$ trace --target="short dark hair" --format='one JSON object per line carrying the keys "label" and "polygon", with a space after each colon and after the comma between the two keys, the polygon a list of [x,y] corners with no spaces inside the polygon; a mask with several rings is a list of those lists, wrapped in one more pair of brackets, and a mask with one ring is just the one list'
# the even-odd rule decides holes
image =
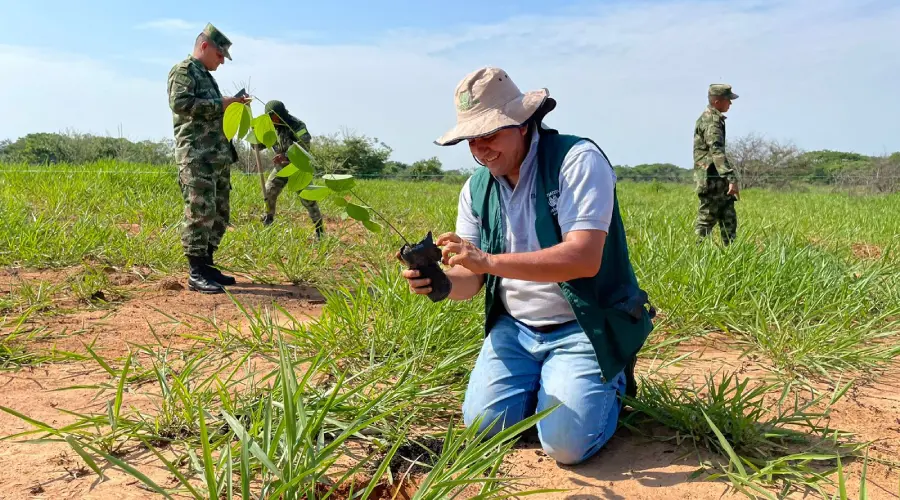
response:
{"label": "short dark hair", "polygon": [[200,33],[197,37],[195,41],[195,47],[199,47],[202,42],[211,42],[208,36],[204,33]]}

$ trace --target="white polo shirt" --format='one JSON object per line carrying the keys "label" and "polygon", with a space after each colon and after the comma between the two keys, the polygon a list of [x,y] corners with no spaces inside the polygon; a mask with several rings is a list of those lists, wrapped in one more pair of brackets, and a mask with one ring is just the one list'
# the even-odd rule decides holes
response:
{"label": "white polo shirt", "polygon": [[[588,141],[582,140],[575,144],[565,156],[559,175],[558,221],[563,235],[574,230],[609,230],[614,202],[615,172],[598,148]],[[535,211],[534,207],[539,133],[535,130],[532,135],[530,150],[522,164],[518,184],[513,188],[504,177],[495,177],[500,187],[502,219],[505,231],[505,249],[508,254],[541,250],[535,227]],[[575,319],[575,315],[563,294],[558,283],[527,281],[501,278],[499,288],[499,296],[507,310],[515,318],[530,326],[537,327],[562,323]],[[472,214],[472,201],[469,178],[464,185],[459,197],[456,234],[479,247],[481,221]]]}

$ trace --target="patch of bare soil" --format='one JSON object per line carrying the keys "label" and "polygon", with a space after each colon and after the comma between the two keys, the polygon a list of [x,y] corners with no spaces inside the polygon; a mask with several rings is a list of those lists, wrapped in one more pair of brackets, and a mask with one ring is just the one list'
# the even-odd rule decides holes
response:
{"label": "patch of bare soil", "polygon": [[853,255],[857,258],[867,260],[876,260],[881,258],[883,251],[879,246],[865,243],[854,243],[851,247]]}
{"label": "patch of bare soil", "polygon": [[[107,481],[99,482],[97,477],[66,443],[31,444],[15,442],[42,437],[38,434],[0,442],[0,470],[5,471],[0,477],[0,496],[5,499],[43,498],[50,499],[75,498],[120,498],[133,499],[156,498],[153,494],[138,487],[136,480],[114,470],[106,471]],[[57,390],[63,388],[109,382],[110,376],[97,366],[77,363],[23,369],[15,373],[0,373],[0,405],[19,412],[54,427],[59,427],[74,422],[76,418],[59,411],[63,409],[85,413],[103,413],[108,396],[95,399],[96,390],[88,389]],[[141,465],[141,470],[163,485],[168,481],[166,471],[151,462],[144,451],[125,456]],[[32,430],[32,426],[5,412],[0,412],[0,436],[4,437]],[[122,405],[148,410],[152,408],[152,401],[144,394],[127,394]]]}
{"label": "patch of bare soil", "polygon": [[[63,299],[74,312],[33,315],[24,324],[25,330],[40,331],[39,337],[32,347],[41,350],[55,350],[85,353],[84,345],[94,343],[103,356],[118,356],[127,352],[130,344],[156,344],[158,338],[167,346],[186,346],[191,342],[183,338],[185,334],[201,334],[215,329],[206,320],[212,320],[218,325],[248,323],[241,307],[251,314],[256,310],[264,310],[281,323],[286,323],[284,315],[276,309],[275,304],[287,311],[294,320],[302,322],[320,315],[323,298],[314,288],[298,285],[275,285],[251,283],[239,277],[236,284],[227,288],[229,294],[202,294],[188,290],[185,276],[169,276],[156,281],[144,281],[132,274],[111,272],[108,278],[128,294],[129,299],[100,308],[93,308]],[[5,285],[9,286],[20,280],[39,281],[59,283],[80,272],[76,270],[47,271],[6,273]]]}

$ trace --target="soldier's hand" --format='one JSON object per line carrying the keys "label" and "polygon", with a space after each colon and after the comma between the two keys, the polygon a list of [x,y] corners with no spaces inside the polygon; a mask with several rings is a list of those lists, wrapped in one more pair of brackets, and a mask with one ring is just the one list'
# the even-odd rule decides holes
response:
{"label": "soldier's hand", "polygon": [[222,100],[223,104],[223,108],[227,109],[230,104],[237,102],[244,104],[248,103],[252,99],[248,96],[243,97],[223,97]]}
{"label": "soldier's hand", "polygon": [[739,190],[738,186],[734,183],[729,183],[729,188],[727,194],[728,196],[737,195],[738,195],[739,191]]}

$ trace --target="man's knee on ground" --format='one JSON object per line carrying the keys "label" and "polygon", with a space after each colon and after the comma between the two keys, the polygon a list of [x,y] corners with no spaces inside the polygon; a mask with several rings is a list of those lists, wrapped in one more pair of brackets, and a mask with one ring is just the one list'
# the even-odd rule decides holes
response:
{"label": "man's knee on ground", "polygon": [[587,455],[592,446],[592,440],[590,436],[566,431],[565,427],[550,428],[546,427],[542,427],[539,422],[541,442],[545,453],[559,463],[565,465],[575,465],[580,463],[589,458]]}

